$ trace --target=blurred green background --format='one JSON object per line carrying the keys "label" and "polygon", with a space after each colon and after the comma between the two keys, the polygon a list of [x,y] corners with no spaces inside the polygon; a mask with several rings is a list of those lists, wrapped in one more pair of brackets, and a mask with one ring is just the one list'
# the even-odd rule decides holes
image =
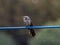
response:
{"label": "blurred green background", "polygon": [[[32,21],[34,25],[53,25],[53,24],[56,25],[57,24],[57,25],[59,25],[60,21],[57,22],[56,24],[54,24],[57,20],[60,20],[59,18],[60,18],[60,0],[0,0],[0,26],[23,26],[24,24],[22,19],[23,16],[25,16],[25,15],[30,16],[32,18]],[[29,35],[29,31],[25,29],[25,30],[20,30],[20,31],[8,31],[6,30],[6,31],[0,31],[2,33],[2,35],[4,35],[4,33],[8,33],[6,35],[8,34],[9,36],[5,38],[9,38],[10,39],[9,37],[11,35],[11,36],[16,36],[16,35],[19,35],[20,36],[20,35],[24,35],[27,36],[29,38],[31,37],[31,35]],[[35,29],[36,32],[37,33],[39,32],[39,30],[42,30],[42,29],[39,29],[37,30]],[[3,39],[6,37],[3,37]],[[6,44],[6,45],[9,45],[9,44]],[[52,24],[51,22],[53,22]],[[2,43],[1,45],[3,45]],[[1,36],[0,36],[1,37]],[[2,38],[1,38],[2,39]],[[12,45],[12,44],[11,45]]]}
{"label": "blurred green background", "polygon": [[[31,45],[60,45],[60,29],[58,28],[50,28],[46,29],[43,29],[37,33],[35,37],[30,40],[29,43]],[[60,25],[59,21],[60,23],[60,20],[55,21],[57,22],[50,22],[46,24],[51,26]]]}

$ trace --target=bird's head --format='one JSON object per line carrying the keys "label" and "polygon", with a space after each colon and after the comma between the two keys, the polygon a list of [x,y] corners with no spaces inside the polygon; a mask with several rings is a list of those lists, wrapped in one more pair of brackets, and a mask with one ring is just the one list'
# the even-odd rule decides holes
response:
{"label": "bird's head", "polygon": [[30,24],[29,25],[32,23],[31,22],[31,18],[28,16],[23,16],[23,20],[26,25]]}
{"label": "bird's head", "polygon": [[28,19],[30,17],[26,16],[23,16],[23,18]]}
{"label": "bird's head", "polygon": [[27,20],[31,20],[32,19],[28,16],[23,16],[23,19]]}

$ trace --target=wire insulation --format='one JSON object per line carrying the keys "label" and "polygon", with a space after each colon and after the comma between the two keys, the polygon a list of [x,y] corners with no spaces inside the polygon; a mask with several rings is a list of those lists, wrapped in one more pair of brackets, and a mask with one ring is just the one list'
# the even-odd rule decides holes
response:
{"label": "wire insulation", "polygon": [[17,27],[0,27],[0,30],[9,30],[13,29],[11,30],[16,29],[26,29],[30,28],[35,29],[47,28],[60,28],[60,26],[19,26]]}

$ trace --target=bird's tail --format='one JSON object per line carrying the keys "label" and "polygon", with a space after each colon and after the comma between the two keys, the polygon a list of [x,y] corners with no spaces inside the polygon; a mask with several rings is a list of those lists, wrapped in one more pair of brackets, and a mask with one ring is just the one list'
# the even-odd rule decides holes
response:
{"label": "bird's tail", "polygon": [[[35,29],[28,29],[30,30],[30,34],[34,37],[36,34],[34,30]],[[30,26],[33,26],[32,22]]]}

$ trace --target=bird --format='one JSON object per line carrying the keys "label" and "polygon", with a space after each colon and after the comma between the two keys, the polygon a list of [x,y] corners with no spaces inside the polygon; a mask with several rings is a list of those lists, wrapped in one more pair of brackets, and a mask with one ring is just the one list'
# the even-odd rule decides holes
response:
{"label": "bird", "polygon": [[[33,26],[31,18],[28,16],[23,16],[23,21],[26,26]],[[29,31],[29,32],[32,36],[33,37],[36,35],[35,30],[31,28],[29,29],[28,27]]]}

